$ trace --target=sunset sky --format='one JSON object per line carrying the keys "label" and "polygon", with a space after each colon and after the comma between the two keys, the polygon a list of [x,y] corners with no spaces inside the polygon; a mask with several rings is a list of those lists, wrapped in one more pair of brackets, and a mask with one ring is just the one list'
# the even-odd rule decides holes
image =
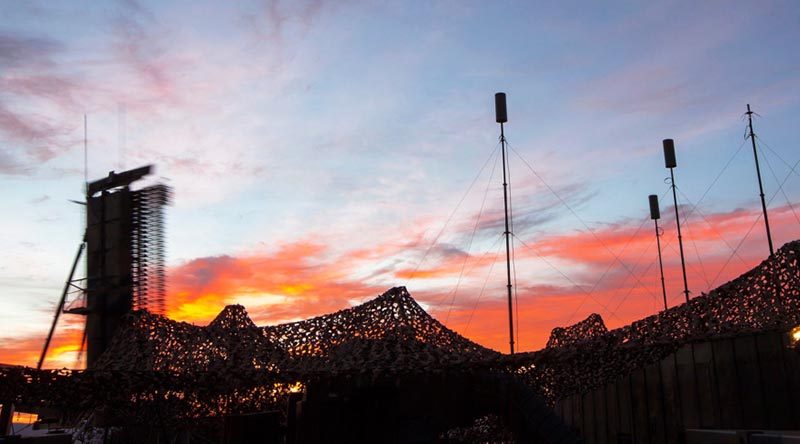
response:
{"label": "sunset sky", "polygon": [[[662,306],[653,224],[648,215],[647,195],[660,195],[666,280],[670,306],[683,302],[673,206],[660,144],[663,138],[675,138],[678,166],[675,170],[691,294],[705,293],[758,264],[768,256],[751,145],[744,139],[746,103],[752,105],[775,248],[800,237],[800,6],[797,1],[610,2],[326,1],[126,1],[0,2],[0,183],[4,216],[0,226],[0,363],[35,364],[83,231],[82,194],[84,177],[83,118],[88,117],[88,179],[151,163],[158,171],[147,183],[161,181],[174,188],[174,203],[167,209],[168,317],[205,326],[226,304],[242,303],[257,324],[268,325],[332,312],[370,299],[401,284],[435,317],[472,340],[504,352],[508,350],[502,215],[502,178],[493,97],[496,91],[507,92],[511,173],[519,351],[541,349],[553,327],[571,325],[596,311],[613,328],[654,313]],[[83,318],[63,316],[48,367],[74,367]]]}

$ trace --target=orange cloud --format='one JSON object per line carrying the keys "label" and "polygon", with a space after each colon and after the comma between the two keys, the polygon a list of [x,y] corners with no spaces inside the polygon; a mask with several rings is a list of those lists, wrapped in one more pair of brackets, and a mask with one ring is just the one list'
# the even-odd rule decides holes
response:
{"label": "orange cloud", "polygon": [[[597,230],[593,234],[585,231],[526,240],[530,248],[517,247],[517,259],[533,262],[546,260],[567,277],[552,273],[559,277],[558,284],[536,285],[536,275],[519,274],[515,317],[519,338],[518,349],[533,350],[544,346],[552,328],[572,324],[595,312],[601,314],[609,328],[619,327],[663,309],[663,302],[652,221],[647,220],[640,230],[640,220]],[[762,220],[758,220],[759,210],[738,210],[707,215],[704,220],[697,216],[691,218],[683,233],[690,297],[711,290],[751,269],[766,258],[768,252]],[[506,293],[503,285],[495,284],[476,306],[479,289],[462,289],[457,306],[435,312],[440,318],[449,317],[449,326],[482,344],[503,351],[508,351],[508,319]],[[682,276],[677,244],[670,221],[664,220],[662,243],[668,306],[684,303]],[[797,238],[800,231],[800,223],[789,206],[770,209],[770,221],[776,250],[784,243]],[[731,250],[741,244],[736,253]]]}
{"label": "orange cloud", "polygon": [[[273,251],[237,256],[200,257],[170,269],[166,314],[173,319],[203,324],[213,319],[226,304],[242,303],[257,324],[267,325],[329,313],[372,298],[394,285],[407,285],[413,296],[433,315],[454,330],[486,346],[503,351],[508,351],[507,307],[504,266],[500,265],[503,254],[470,254],[445,243],[433,247],[419,269],[407,266],[409,254],[419,260],[427,246],[418,239],[409,243],[391,242],[347,251],[321,242],[304,241],[284,244]],[[663,307],[652,222],[639,220],[608,226],[591,233],[584,231],[527,239],[515,249],[518,262],[515,315],[517,350],[535,350],[544,346],[553,327],[570,325],[597,311],[610,329],[650,315]],[[710,290],[756,266],[767,254],[762,225],[756,208],[689,217],[684,236],[689,287],[693,295]],[[662,242],[668,302],[671,307],[684,301],[681,272],[673,226],[665,218]],[[69,325],[57,334],[46,366],[73,366],[81,338],[79,325]],[[44,335],[4,344],[0,363],[35,365],[44,339]],[[776,248],[797,236],[800,223],[789,206],[770,209],[770,217]],[[730,250],[741,244],[735,256]],[[382,261],[389,261],[390,265],[377,265]]]}
{"label": "orange cloud", "polygon": [[[85,364],[85,355],[80,351],[83,334],[83,319],[76,317],[61,317],[55,334],[48,349],[47,355],[42,368],[82,368]],[[30,336],[22,338],[4,338],[0,347],[0,364],[36,366],[40,357],[46,338],[48,325],[40,336]]]}
{"label": "orange cloud", "polygon": [[265,322],[277,322],[314,316],[348,307],[351,301],[379,294],[384,288],[348,278],[354,271],[354,267],[366,253],[360,250],[354,259],[346,255],[331,258],[326,247],[320,244],[308,242],[300,242],[284,245],[270,253],[240,257],[224,256],[201,258],[193,260],[170,270],[170,293],[167,299],[166,315],[174,319],[190,322],[209,322],[226,304],[241,303],[247,306],[251,315],[255,320]]}

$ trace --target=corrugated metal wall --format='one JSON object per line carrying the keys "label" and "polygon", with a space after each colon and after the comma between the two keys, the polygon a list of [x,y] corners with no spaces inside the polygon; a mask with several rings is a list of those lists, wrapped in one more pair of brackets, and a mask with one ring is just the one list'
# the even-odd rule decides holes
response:
{"label": "corrugated metal wall", "polygon": [[682,443],[682,430],[695,428],[799,430],[800,424],[800,355],[789,347],[789,339],[786,331],[742,335],[686,345],[659,362],[640,369],[615,382],[590,392],[559,400],[554,407],[565,423],[578,430],[587,443]]}

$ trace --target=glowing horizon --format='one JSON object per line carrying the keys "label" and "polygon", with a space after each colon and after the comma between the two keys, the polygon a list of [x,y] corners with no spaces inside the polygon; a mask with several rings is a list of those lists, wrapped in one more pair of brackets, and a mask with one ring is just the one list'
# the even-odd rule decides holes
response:
{"label": "glowing horizon", "polygon": [[[314,278],[329,275],[329,264],[321,263],[304,277],[303,283],[288,288],[282,279],[272,280],[276,276],[301,276],[296,270],[305,268],[323,249],[303,243],[278,249],[273,255],[245,258],[224,257],[199,259],[169,271],[174,280],[165,315],[173,320],[205,325],[214,319],[227,305],[242,304],[257,325],[272,325],[320,316],[370,300],[389,289],[352,282],[328,282]],[[544,346],[553,327],[570,325],[598,312],[610,329],[617,328],[661,310],[661,295],[654,256],[642,261],[635,257],[655,246],[648,232],[631,225],[567,238],[562,236],[540,242],[537,253],[528,256],[558,258],[587,262],[587,258],[601,259],[596,265],[612,270],[618,260],[601,254],[608,248],[641,244],[638,251],[621,251],[616,257],[635,266],[634,272],[627,275],[618,271],[603,284],[604,275],[585,285],[594,289],[591,294],[580,288],[517,287],[518,299],[537,301],[517,309],[515,322],[521,325],[518,340],[527,352]],[[416,296],[412,286],[408,291],[438,320],[460,334],[480,344],[499,351],[508,351],[506,299],[500,298],[478,301],[475,288],[462,289],[457,304],[450,303],[453,293],[422,291]],[[693,295],[708,292],[754,267],[765,257],[745,255],[734,260],[723,252],[702,265],[716,279],[704,285],[700,270],[689,268],[690,288],[702,288]],[[74,364],[80,345],[80,327],[68,321],[64,330],[67,337],[57,337],[48,354],[47,363]],[[674,256],[665,262],[670,307],[683,303],[679,261]],[[34,365],[43,344],[34,340],[20,345],[5,363]],[[744,230],[752,227],[755,211],[710,216],[722,226]],[[784,237],[783,227],[792,228],[792,209],[785,207],[773,211],[778,237]],[[593,249],[570,250],[569,244],[591,244],[590,236],[596,242]],[[268,265],[271,271],[262,275],[250,268],[253,263]],[[450,276],[459,276],[461,263],[451,265]],[[271,268],[280,264],[296,264],[294,270]],[[495,292],[505,289],[501,279],[496,279]],[[557,323],[543,323],[541,319],[558,319]],[[643,280],[653,285],[648,288],[639,286]],[[518,255],[517,261],[529,260],[525,255]],[[424,280],[429,276],[423,269],[420,279]],[[674,240],[665,237],[665,246]],[[501,248],[497,256],[505,257]]]}

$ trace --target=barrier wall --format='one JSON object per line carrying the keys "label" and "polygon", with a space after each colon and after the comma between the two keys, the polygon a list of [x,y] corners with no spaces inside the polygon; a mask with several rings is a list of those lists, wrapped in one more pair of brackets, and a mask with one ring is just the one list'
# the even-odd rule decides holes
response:
{"label": "barrier wall", "polygon": [[623,378],[592,391],[556,401],[555,410],[566,424],[576,429],[587,443],[681,443],[684,429],[744,429],[799,430],[800,423],[800,355],[790,347],[788,333],[783,331],[740,335],[685,345],[659,362],[638,369]]}

